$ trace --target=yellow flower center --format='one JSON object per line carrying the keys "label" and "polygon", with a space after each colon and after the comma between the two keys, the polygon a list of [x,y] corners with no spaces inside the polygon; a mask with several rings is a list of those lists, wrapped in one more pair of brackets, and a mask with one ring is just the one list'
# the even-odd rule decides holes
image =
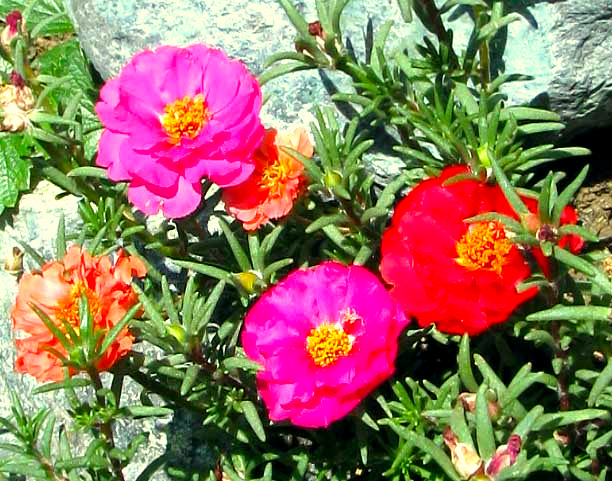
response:
{"label": "yellow flower center", "polygon": [[352,341],[350,336],[346,333],[342,327],[336,324],[323,323],[310,331],[306,341],[306,348],[309,354],[317,366],[324,367],[333,363],[339,358],[348,355],[352,347]]}
{"label": "yellow flower center", "polygon": [[164,129],[169,137],[169,142],[173,144],[178,144],[184,136],[192,140],[198,135],[202,128],[210,118],[210,114],[207,109],[204,98],[200,93],[194,97],[186,96],[166,105],[161,120]]}
{"label": "yellow flower center", "polygon": [[80,325],[79,305],[81,294],[85,294],[88,301],[90,310],[93,316],[96,316],[99,312],[101,308],[98,297],[93,290],[81,283],[77,283],[73,287],[70,294],[67,298],[60,300],[55,310],[55,314],[58,320],[62,320],[70,324],[77,332]]}
{"label": "yellow flower center", "polygon": [[286,159],[282,159],[279,155],[279,158],[270,161],[262,171],[259,183],[260,188],[267,190],[273,195],[277,196],[281,195],[281,191],[287,182],[291,171],[290,162]]}
{"label": "yellow flower center", "polygon": [[498,222],[493,221],[491,222],[483,222],[471,224],[466,234],[462,237],[456,245],[456,249],[458,256],[455,260],[458,264],[469,270],[485,269],[493,271],[500,275],[503,267],[508,261],[507,257],[513,245],[508,241],[503,225]]}

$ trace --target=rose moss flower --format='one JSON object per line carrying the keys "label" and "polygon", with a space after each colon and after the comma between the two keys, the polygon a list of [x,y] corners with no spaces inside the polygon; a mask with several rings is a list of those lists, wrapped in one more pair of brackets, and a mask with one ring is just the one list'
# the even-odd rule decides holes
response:
{"label": "rose moss flower", "polygon": [[258,82],[239,61],[229,59],[222,51],[198,44],[183,48],[165,46],[137,54],[123,69],[117,77],[107,82],[102,89],[96,111],[105,127],[100,140],[97,162],[99,166],[108,167],[108,175],[111,180],[129,182],[128,199],[145,214],[155,214],[161,209],[166,217],[174,218],[186,216],[194,211],[201,201],[201,180],[205,177],[221,186],[232,186],[245,181],[254,169],[253,153],[261,143],[264,131],[259,118],[261,103],[261,92]]}
{"label": "rose moss flower", "polygon": [[263,144],[255,153],[255,173],[245,182],[237,186],[223,189],[223,200],[229,213],[242,222],[245,230],[253,231],[269,220],[281,218],[289,213],[305,181],[303,174],[303,165],[291,155],[283,151],[280,147],[288,147],[300,153],[306,157],[312,157],[313,149],[304,128],[298,128],[290,133],[279,133],[274,129],[267,129]]}
{"label": "rose moss flower", "polygon": [[[473,180],[463,180],[445,185],[445,181],[455,175],[468,172],[464,165],[445,168],[440,176],[426,180],[417,185],[396,207],[391,225],[383,235],[382,248],[381,275],[392,287],[391,296],[402,305],[406,314],[414,316],[422,327],[433,324],[444,333],[477,335],[493,325],[505,321],[517,306],[534,296],[538,290],[534,287],[518,293],[517,286],[531,275],[531,269],[518,247],[508,240],[504,227],[499,222],[479,222],[468,224],[464,219],[488,212],[498,212],[517,218],[499,186]],[[582,241],[575,236],[566,236],[560,243],[570,245],[572,249],[580,249]],[[544,272],[548,272],[548,262],[538,249],[531,249]],[[567,207],[561,223],[575,222],[576,218],[572,208]],[[537,200],[523,198],[529,209],[537,213]]]}
{"label": "rose moss flower", "polygon": [[350,412],[371,391],[393,373],[397,347],[397,337],[408,321],[377,278],[365,268],[358,266],[345,266],[335,262],[327,262],[313,268],[294,271],[278,284],[264,293],[247,314],[242,335],[242,343],[247,356],[264,367],[257,375],[258,390],[269,411],[270,420],[278,421],[286,419],[299,426],[314,427],[326,426]]}
{"label": "rose moss flower", "polygon": [[[63,379],[63,368],[61,360],[46,349],[52,349],[67,357],[67,352],[60,342],[48,328],[31,306],[35,305],[44,312],[59,329],[69,336],[65,331],[64,323],[68,323],[78,332],[80,320],[79,315],[79,301],[82,294],[86,295],[93,317],[94,331],[108,331],[123,318],[126,313],[139,300],[130,285],[132,277],[143,277],[146,273],[146,268],[138,258],[131,256],[127,257],[119,250],[114,264],[108,256],[94,257],[74,245],[67,252],[63,260],[50,262],[43,266],[41,272],[24,274],[19,283],[16,302],[11,312],[14,329],[29,335],[16,340],[17,348],[16,371],[30,374],[40,381],[58,381]],[[118,360],[130,351],[133,339],[126,328],[121,331],[115,340],[98,361],[96,366],[98,370],[107,370]]]}

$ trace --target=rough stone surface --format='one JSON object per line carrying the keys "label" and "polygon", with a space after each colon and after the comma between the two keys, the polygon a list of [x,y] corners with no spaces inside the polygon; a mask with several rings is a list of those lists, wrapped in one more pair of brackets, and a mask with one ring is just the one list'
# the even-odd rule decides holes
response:
{"label": "rough stone surface", "polygon": [[[544,104],[561,114],[568,127],[565,132],[565,138],[594,126],[612,125],[612,63],[608,60],[612,47],[612,0],[515,0],[507,4],[524,19],[509,26],[505,43],[507,47],[500,65],[508,72],[529,74],[535,77],[534,81],[516,83],[505,89],[511,102]],[[254,73],[259,73],[264,59],[273,52],[293,49],[294,30],[276,0],[227,0],[220,2],[197,0],[64,0],[77,26],[83,49],[104,78],[114,75],[135,52],[164,43],[180,45],[202,42],[223,48],[229,55],[243,60]],[[303,120],[313,103],[326,103],[327,98],[315,71],[290,75],[271,82],[265,89],[271,96],[264,110],[264,122],[269,115],[268,124],[278,126]],[[366,22],[371,17],[375,30],[387,19],[396,20],[388,44],[391,51],[411,46],[422,37],[424,30],[417,20],[409,26],[402,22],[395,0],[352,0],[347,6],[344,17],[344,31],[360,51]],[[453,19],[457,48],[465,45],[471,22],[465,13]],[[294,4],[311,20],[316,18],[313,0],[294,0]]]}

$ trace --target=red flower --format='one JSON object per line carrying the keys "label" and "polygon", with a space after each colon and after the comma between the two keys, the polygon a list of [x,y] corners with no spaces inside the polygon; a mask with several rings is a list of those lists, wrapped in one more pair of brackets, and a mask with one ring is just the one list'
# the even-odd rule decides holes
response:
{"label": "red flower", "polygon": [[[391,225],[383,235],[381,273],[384,279],[392,285],[391,296],[404,307],[406,313],[415,317],[421,326],[433,324],[444,333],[477,335],[493,325],[505,321],[517,306],[534,296],[537,291],[534,287],[518,293],[517,286],[531,275],[530,267],[516,245],[510,242],[502,225],[496,222],[465,223],[465,219],[485,212],[497,212],[516,217],[499,186],[467,179],[444,186],[446,179],[468,171],[463,165],[445,168],[440,176],[420,182],[396,207]],[[567,236],[559,242],[577,252],[582,245],[582,240],[576,236]],[[548,262],[537,248],[533,252],[544,273],[549,273]],[[561,223],[572,223],[576,221],[574,209],[567,207]],[[523,198],[531,212],[537,212],[537,200]]]}
{"label": "red flower", "polygon": [[[95,331],[109,331],[139,299],[130,286],[132,277],[143,277],[146,273],[146,268],[138,258],[132,256],[126,257],[120,250],[114,264],[108,256],[94,257],[74,245],[68,251],[62,261],[49,262],[43,266],[41,272],[24,274],[19,283],[16,303],[11,312],[14,328],[29,335],[16,340],[17,350],[16,371],[31,374],[40,381],[59,381],[63,379],[63,368],[61,360],[50,352],[49,347],[67,357],[67,351],[31,307],[32,303],[38,307],[64,332],[64,320],[79,332],[79,300],[82,293],[86,295],[92,312]],[[97,362],[97,370],[106,370],[131,350],[133,338],[126,327]]]}

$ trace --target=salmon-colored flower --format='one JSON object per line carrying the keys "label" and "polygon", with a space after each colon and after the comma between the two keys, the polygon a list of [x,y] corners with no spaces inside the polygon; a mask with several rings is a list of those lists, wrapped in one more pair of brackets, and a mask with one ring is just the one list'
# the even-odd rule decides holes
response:
{"label": "salmon-colored flower", "polygon": [[223,200],[228,211],[242,222],[245,230],[253,231],[269,220],[281,218],[289,213],[305,181],[302,163],[289,154],[283,151],[281,147],[288,147],[309,158],[313,155],[313,148],[304,128],[300,127],[289,133],[279,133],[274,129],[267,129],[263,144],[255,153],[255,170],[252,176],[243,184],[223,190]]}
{"label": "salmon-colored flower", "polygon": [[[16,371],[30,374],[40,381],[58,381],[63,379],[63,367],[60,359],[46,349],[54,350],[67,357],[67,351],[30,306],[37,306],[66,334],[64,323],[70,324],[78,334],[80,324],[79,311],[79,301],[82,294],[87,297],[94,323],[94,332],[104,332],[110,330],[139,299],[130,286],[132,277],[143,277],[146,273],[146,268],[138,258],[119,252],[114,262],[107,256],[94,257],[74,245],[68,251],[62,261],[49,262],[43,266],[40,273],[27,273],[20,279],[15,306],[11,312],[14,329],[28,335],[16,340],[17,348]],[[96,366],[98,370],[107,370],[119,359],[127,354],[131,349],[133,338],[126,328],[117,337],[108,349],[98,360]]]}

